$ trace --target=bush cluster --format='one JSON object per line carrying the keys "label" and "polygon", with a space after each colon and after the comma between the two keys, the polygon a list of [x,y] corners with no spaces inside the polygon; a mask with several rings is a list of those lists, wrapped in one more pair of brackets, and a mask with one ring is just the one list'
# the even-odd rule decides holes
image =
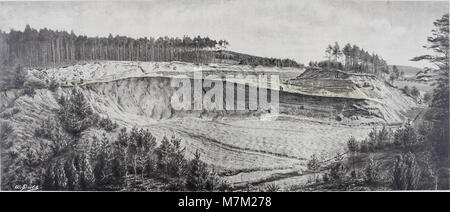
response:
{"label": "bush cluster", "polygon": [[44,190],[111,190],[126,189],[124,190],[146,189],[140,185],[151,179],[161,180],[165,186],[161,189],[178,191],[187,190],[191,191],[216,190],[225,190],[230,189],[229,185],[224,181],[220,181],[216,174],[208,168],[207,164],[200,160],[200,154],[197,150],[192,160],[185,159],[185,150],[181,145],[181,140],[173,137],[172,139],[164,138],[159,146],[157,146],[156,139],[148,130],[133,128],[129,133],[124,127],[113,141],[105,133],[101,138],[93,137],[89,153],[77,153],[64,161],[58,160],[48,166],[44,174],[43,187]]}
{"label": "bush cluster", "polygon": [[108,118],[102,118],[97,114],[93,110],[86,100],[82,92],[74,88],[71,93],[69,98],[63,96],[57,101],[60,105],[60,109],[58,113],[59,119],[64,129],[69,133],[76,136],[85,130],[92,127],[98,127],[110,132],[118,127],[117,123],[114,122]]}

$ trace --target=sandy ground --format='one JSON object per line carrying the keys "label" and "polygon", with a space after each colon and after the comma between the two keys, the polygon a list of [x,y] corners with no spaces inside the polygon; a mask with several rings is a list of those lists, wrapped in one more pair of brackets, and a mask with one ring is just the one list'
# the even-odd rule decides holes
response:
{"label": "sandy ground", "polygon": [[141,126],[148,129],[157,137],[169,136],[173,135],[182,138],[187,150],[188,157],[198,149],[202,154],[202,160],[216,167],[219,172],[225,175],[225,179],[236,186],[241,186],[246,183],[264,184],[271,183],[279,183],[285,187],[305,182],[305,177],[301,177],[306,169],[307,160],[314,154],[319,154],[323,158],[331,158],[337,153],[344,153],[347,140],[351,135],[360,140],[365,137],[373,127],[365,126],[352,127],[332,124],[325,124],[303,121],[264,121],[247,119],[241,120],[232,120],[210,121],[193,118],[164,120],[156,124]]}

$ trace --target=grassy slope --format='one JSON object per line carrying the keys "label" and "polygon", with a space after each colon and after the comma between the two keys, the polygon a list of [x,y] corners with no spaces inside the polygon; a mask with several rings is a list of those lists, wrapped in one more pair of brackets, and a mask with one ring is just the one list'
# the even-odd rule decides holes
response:
{"label": "grassy slope", "polygon": [[[415,77],[415,76],[419,71],[423,71],[421,70],[423,69],[411,66],[397,65],[396,66],[399,70],[401,72],[403,71],[405,73],[405,77],[409,78],[410,77]],[[389,71],[392,72],[393,66],[394,65],[390,65],[389,67]]]}

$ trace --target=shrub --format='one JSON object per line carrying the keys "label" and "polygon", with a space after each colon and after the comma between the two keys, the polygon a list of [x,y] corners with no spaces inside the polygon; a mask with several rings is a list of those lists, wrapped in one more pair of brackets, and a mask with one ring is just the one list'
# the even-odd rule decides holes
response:
{"label": "shrub", "polygon": [[359,147],[358,143],[354,137],[352,136],[347,142],[347,146],[348,150],[350,153],[352,169],[351,176],[354,178],[356,178],[355,165],[355,158],[359,150]]}
{"label": "shrub", "polygon": [[98,126],[108,132],[110,132],[114,130],[118,127],[118,124],[112,121],[111,119],[107,118],[100,118],[98,122]]}
{"label": "shrub", "polygon": [[93,126],[96,126],[103,129],[108,132],[115,130],[119,125],[108,118],[102,118],[97,114],[95,114],[90,106],[86,100],[82,92],[74,88],[69,99],[63,96],[58,99],[58,103],[59,103],[61,107],[58,114],[61,124],[65,130],[71,134],[76,136],[85,130]]}
{"label": "shrub", "polygon": [[205,163],[200,160],[200,154],[197,149],[194,155],[194,159],[188,162],[186,170],[186,188],[190,191],[198,191],[205,190],[210,179],[210,174]]}
{"label": "shrub", "polygon": [[280,191],[280,186],[279,186],[274,183],[270,183],[272,184],[268,184],[265,188],[265,191],[268,192],[275,192]]}
{"label": "shrub", "polygon": [[334,158],[334,161],[331,165],[330,171],[330,175],[329,176],[331,180],[336,181],[340,181],[344,179],[346,171],[346,168],[343,162],[344,156],[344,154],[339,153],[338,152]]}
{"label": "shrub", "polygon": [[14,115],[20,112],[20,109],[18,108],[14,108],[12,111],[12,115]]}
{"label": "shrub", "polygon": [[320,167],[320,162],[316,154],[313,154],[307,164],[307,168],[311,171],[313,172],[314,176],[314,180],[317,180],[316,175],[319,170],[321,166]]}
{"label": "shrub", "polygon": [[360,146],[360,152],[365,153],[367,153],[369,150],[369,145],[367,139],[365,139],[361,141]]}
{"label": "shrub", "polygon": [[[228,191],[233,188],[226,182],[220,180],[216,173],[208,168],[207,164],[201,161],[199,151],[195,152],[194,159],[187,161],[184,156],[185,149],[181,147],[181,140],[174,138],[170,139],[164,138],[161,143],[160,146],[156,147],[156,140],[148,130],[133,128],[128,134],[126,128],[122,128],[118,135],[116,141],[110,143],[110,139],[104,134],[100,139],[93,137],[91,148],[89,152],[79,152],[77,151],[69,153],[68,158],[58,157],[58,161],[49,163],[42,174],[42,186],[44,190],[114,190],[118,188],[130,189],[130,186],[140,186],[136,180],[141,176],[143,183],[145,177],[156,177],[164,182],[164,189],[172,191],[181,191],[185,190],[196,191]],[[51,130],[47,131],[42,129],[35,132],[41,136],[54,137]],[[134,185],[129,183],[129,179],[135,179]],[[44,124],[44,129],[48,129],[45,126],[52,124]]]}
{"label": "shrub", "polygon": [[194,155],[194,158],[188,162],[185,172],[185,188],[189,191],[200,191],[204,190],[209,191],[230,191],[232,188],[226,181],[220,180],[216,173],[208,168],[207,164],[200,160],[200,154],[197,149]]}
{"label": "shrub", "polygon": [[378,140],[377,147],[378,149],[382,149],[388,144],[389,138],[389,132],[385,125],[378,133],[377,140]]}
{"label": "shrub", "polygon": [[39,124],[38,128],[35,129],[35,131],[34,135],[37,137],[43,138],[51,140],[58,140],[62,138],[63,132],[56,121],[56,120],[51,117],[48,117],[46,120],[42,121],[43,122]]}
{"label": "shrub", "polygon": [[92,108],[88,104],[83,94],[75,88],[74,88],[69,99],[62,100],[58,101],[62,103],[59,113],[59,118],[62,125],[65,130],[73,135],[77,136],[82,132],[95,124],[95,120],[92,119],[93,113]]}
{"label": "shrub", "polygon": [[82,153],[83,154],[79,154],[75,157],[74,164],[75,166],[78,171],[80,188],[82,190],[89,190],[93,187],[95,180],[91,165],[88,157],[86,154]]}
{"label": "shrub", "polygon": [[355,138],[352,135],[352,138],[351,136],[347,142],[347,148],[350,153],[354,153],[358,151],[358,144]]}
{"label": "shrub", "polygon": [[59,83],[54,79],[53,79],[51,80],[50,80],[47,86],[49,90],[54,92],[55,91],[60,87]]}
{"label": "shrub", "polygon": [[78,171],[74,164],[74,159],[72,158],[68,159],[70,160],[66,160],[66,162],[64,168],[66,174],[67,180],[67,189],[71,191],[76,191],[81,190],[80,187],[80,177],[78,173]]}
{"label": "shrub", "polygon": [[398,146],[402,146],[406,148],[409,148],[418,143],[418,141],[416,133],[414,129],[411,125],[407,124],[406,126],[399,129],[394,133],[394,144]]}
{"label": "shrub", "polygon": [[94,189],[94,178],[89,160],[85,153],[76,153],[75,155],[65,159],[61,158],[54,162],[49,164],[45,169],[43,174],[42,185],[42,190],[80,190],[84,191]]}
{"label": "shrub", "polygon": [[373,156],[370,156],[369,159],[368,164],[367,162],[365,169],[364,167],[365,180],[367,183],[372,185],[375,184],[379,183],[380,179],[380,167],[379,163],[375,160]]}
{"label": "shrub", "polygon": [[128,137],[127,154],[131,156],[127,158],[129,166],[132,167],[135,174],[140,173],[142,178],[144,178],[144,175],[147,176],[151,175],[154,170],[155,159],[155,155],[156,139],[148,130],[133,128]]}
{"label": "shrub", "polygon": [[66,101],[66,97],[63,95],[62,95],[58,98],[57,99],[57,103],[61,106],[65,105]]}
{"label": "shrub", "polygon": [[64,168],[64,164],[60,161],[58,160],[57,162],[48,166],[45,172],[42,186],[43,190],[49,190],[53,191],[62,190],[66,190],[67,188],[67,178],[65,174]]}
{"label": "shrub", "polygon": [[212,191],[219,190],[217,191],[228,192],[233,190],[232,184],[231,186],[227,181],[223,180],[220,180],[218,183],[217,189],[213,189]]}
{"label": "shrub", "polygon": [[26,95],[30,97],[34,97],[34,96],[36,93],[35,89],[32,87],[27,87],[23,90],[23,94]]}
{"label": "shrub", "polygon": [[413,190],[417,189],[421,178],[421,173],[417,163],[415,155],[409,152],[401,155],[397,155],[394,167],[393,173],[392,188],[396,190]]}
{"label": "shrub", "polygon": [[112,176],[114,180],[115,183],[121,184],[125,182],[125,177],[127,173],[127,166],[126,161],[127,151],[126,151],[128,144],[128,137],[127,130],[126,128],[122,128],[119,133],[116,141],[112,143],[112,150],[113,158],[111,162],[112,170]]}
{"label": "shrub", "polygon": [[185,149],[181,147],[181,140],[177,139],[173,136],[170,140],[164,137],[160,145],[156,150],[157,160],[157,166],[158,170],[162,175],[163,177],[168,178],[178,178],[183,175],[183,171],[186,165],[186,160],[184,156]]}
{"label": "shrub", "polygon": [[405,85],[403,89],[403,91],[406,95],[410,95],[410,91],[409,87]]}
{"label": "shrub", "polygon": [[91,149],[91,155],[90,157],[93,162],[92,165],[93,169],[93,173],[95,181],[95,185],[100,188],[102,188],[107,185],[111,183],[112,172],[110,164],[112,154],[111,153],[110,143],[108,138],[107,138],[105,133],[100,140],[94,136],[93,139]]}
{"label": "shrub", "polygon": [[410,92],[411,96],[416,97],[418,97],[420,94],[419,89],[418,91],[417,87],[414,86],[412,87]]}
{"label": "shrub", "polygon": [[65,134],[64,130],[60,127],[59,123],[52,117],[49,117],[41,123],[38,128],[35,129],[34,134],[37,138],[42,138],[50,140],[51,142],[49,146],[52,150],[54,155],[58,154],[71,143],[71,138]]}
{"label": "shrub", "polygon": [[328,183],[330,181],[330,177],[328,173],[324,173],[322,177],[323,182]]}
{"label": "shrub", "polygon": [[367,141],[367,151],[370,152],[375,152],[375,151],[377,148],[377,133],[376,129],[374,129],[369,133],[369,137]]}
{"label": "shrub", "polygon": [[169,191],[184,191],[185,189],[185,183],[184,178],[170,178],[169,180],[168,178],[168,183],[166,184],[165,189]]}
{"label": "shrub", "polygon": [[339,182],[343,180],[345,177],[346,169],[343,163],[341,162],[337,162],[333,164],[332,165],[330,170],[330,174],[329,176],[331,180]]}

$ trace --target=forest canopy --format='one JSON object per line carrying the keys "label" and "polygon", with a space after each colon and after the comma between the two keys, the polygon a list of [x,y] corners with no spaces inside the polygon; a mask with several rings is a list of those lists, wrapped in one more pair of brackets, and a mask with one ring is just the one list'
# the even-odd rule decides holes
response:
{"label": "forest canopy", "polygon": [[315,66],[333,68],[337,68],[346,71],[369,73],[376,75],[383,73],[389,73],[389,68],[387,63],[382,57],[375,53],[370,53],[359,46],[348,43],[342,48],[340,46],[337,41],[333,45],[329,44],[325,50],[325,56],[327,59],[326,61],[316,62],[310,62],[308,65],[312,67]]}
{"label": "forest canopy", "polygon": [[201,63],[222,62],[232,62],[235,64],[273,66],[285,67],[300,66],[293,60],[258,57],[231,52],[222,52],[230,44],[225,40],[215,40],[208,37],[204,37],[198,36],[194,37],[184,36],[183,38],[175,37],[163,37],[155,38],[151,37],[135,38],[110,34],[108,37],[90,37],[83,35],[77,35],[73,32],[61,31],[56,31],[44,28],[39,30],[34,29],[27,25],[24,31],[11,30],[10,32],[4,32],[0,31],[0,65],[20,65],[30,67],[45,67],[77,61],[100,60],[139,61],[177,61]]}

